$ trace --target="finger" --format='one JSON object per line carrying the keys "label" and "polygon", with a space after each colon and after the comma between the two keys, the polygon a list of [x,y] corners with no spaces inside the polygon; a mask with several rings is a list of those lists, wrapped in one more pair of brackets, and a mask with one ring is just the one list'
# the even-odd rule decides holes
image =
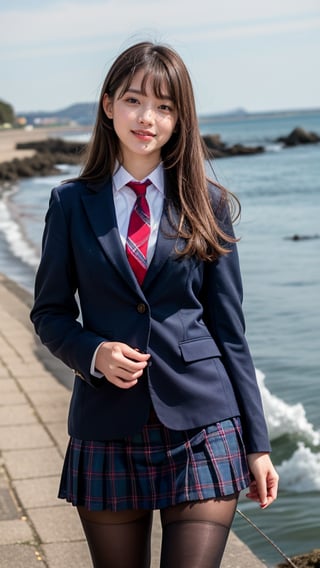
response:
{"label": "finger", "polygon": [[268,496],[265,503],[261,504],[260,503],[260,507],[261,509],[265,509],[275,500],[272,497]]}
{"label": "finger", "polygon": [[277,497],[278,487],[276,486],[275,486],[271,488],[269,492],[269,495],[274,501]]}
{"label": "finger", "polygon": [[107,380],[115,386],[122,389],[129,389],[133,387],[137,384],[138,380],[139,379],[127,380],[123,379],[119,377],[106,377]]}
{"label": "finger", "polygon": [[[144,359],[134,359],[133,357],[129,357],[123,353],[117,351],[114,355],[113,359],[115,367],[122,369],[130,373],[133,373],[140,370],[145,368],[148,364],[148,360]],[[144,358],[146,356],[150,357],[146,354],[144,354]],[[135,353],[135,351],[132,352]]]}
{"label": "finger", "polygon": [[119,369],[120,368],[126,372],[132,374],[142,371],[147,367],[147,363],[146,361],[138,362],[126,359],[122,365],[119,365]]}
{"label": "finger", "polygon": [[141,377],[142,376],[144,371],[145,365],[141,366],[141,363],[140,365],[129,368],[124,368],[116,366],[111,366],[110,369],[112,376],[127,381],[135,380]]}
{"label": "finger", "polygon": [[[106,376],[109,381],[112,382],[118,386],[124,386],[120,383],[127,383],[136,384],[139,378],[143,376],[144,368],[144,364],[143,367],[138,369],[133,372],[126,369],[120,368],[116,366],[111,366],[108,370],[105,376]],[[141,364],[138,365],[141,366]]]}
{"label": "finger", "polygon": [[260,504],[260,507],[263,509],[267,508],[277,497],[277,489],[275,488],[271,489],[273,490],[268,490],[267,496],[265,502]]}
{"label": "finger", "polygon": [[138,381],[124,381],[121,379],[119,379],[116,383],[116,384],[114,385],[123,390],[127,390],[133,387],[137,384]]}
{"label": "finger", "polygon": [[268,505],[272,503],[277,498],[279,477],[277,476],[273,477],[269,480],[267,480],[267,491]]}
{"label": "finger", "polygon": [[137,348],[132,348],[124,343],[124,347],[122,351],[122,354],[127,358],[134,361],[145,362],[150,358],[150,354],[149,353],[145,353],[140,350]]}
{"label": "finger", "polygon": [[259,496],[257,490],[256,482],[254,481],[252,482],[251,482],[249,486],[249,490],[246,496],[248,498],[255,501],[259,501]]}
{"label": "finger", "polygon": [[257,482],[257,491],[261,508],[263,508],[267,506],[268,502],[267,489],[266,485],[266,481]]}
{"label": "finger", "polygon": [[250,485],[249,498],[253,499],[259,502],[261,507],[267,505],[267,478],[266,474],[261,473],[260,475],[255,474],[255,479]]}
{"label": "finger", "polygon": [[138,380],[137,379],[131,380],[125,380],[120,378],[119,377],[117,386],[122,389],[129,389],[135,386],[138,382]]}

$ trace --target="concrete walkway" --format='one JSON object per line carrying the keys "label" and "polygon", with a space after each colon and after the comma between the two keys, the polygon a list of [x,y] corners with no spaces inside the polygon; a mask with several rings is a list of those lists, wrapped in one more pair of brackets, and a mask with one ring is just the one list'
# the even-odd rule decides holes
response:
{"label": "concrete walkway", "polygon": [[[29,318],[31,299],[30,295],[0,273],[0,565],[4,568],[90,568],[91,563],[83,532],[76,512],[72,506],[56,498],[63,458],[67,442],[66,421],[70,391],[55,378],[64,374],[67,381],[72,382],[71,372],[54,359],[35,337]],[[264,566],[232,532],[221,568],[263,568]],[[159,518],[156,514],[153,532],[153,555],[152,568],[159,568],[160,534]]]}

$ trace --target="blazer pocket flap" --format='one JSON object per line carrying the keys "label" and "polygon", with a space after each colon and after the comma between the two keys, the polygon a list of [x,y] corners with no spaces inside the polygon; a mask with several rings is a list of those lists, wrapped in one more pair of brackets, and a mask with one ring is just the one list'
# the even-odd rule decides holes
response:
{"label": "blazer pocket flap", "polygon": [[206,337],[197,339],[185,341],[180,344],[180,348],[184,361],[187,362],[195,361],[213,357],[220,357],[221,353],[213,339],[209,337]]}

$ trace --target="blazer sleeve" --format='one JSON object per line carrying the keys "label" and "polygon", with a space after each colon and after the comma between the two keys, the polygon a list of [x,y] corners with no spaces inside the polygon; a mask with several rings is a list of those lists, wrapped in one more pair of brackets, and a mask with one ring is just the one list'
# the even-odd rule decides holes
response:
{"label": "blazer sleeve", "polygon": [[[222,360],[231,381],[239,406],[242,422],[245,445],[248,453],[270,451],[270,446],[268,432],[254,366],[245,335],[245,322],[242,308],[243,292],[239,261],[236,243],[226,245],[229,252],[219,257],[217,261],[205,264],[204,291],[204,307],[205,321],[222,354]],[[221,228],[228,234],[234,236],[228,205],[226,203],[219,214]]]}
{"label": "blazer sleeve", "polygon": [[101,385],[101,381],[90,374],[90,366],[94,352],[104,338],[84,329],[79,319],[80,311],[76,298],[77,284],[77,279],[68,227],[70,221],[67,217],[60,200],[59,187],[52,190],[45,221],[45,225],[42,243],[42,254],[35,281],[35,300],[30,316],[36,331],[42,342],[54,355],[60,359],[78,375],[92,386],[97,387]]}

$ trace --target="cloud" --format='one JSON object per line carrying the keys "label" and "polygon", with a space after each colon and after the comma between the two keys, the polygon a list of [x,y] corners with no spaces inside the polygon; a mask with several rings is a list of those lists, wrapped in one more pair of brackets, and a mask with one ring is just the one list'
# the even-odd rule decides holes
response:
{"label": "cloud", "polygon": [[[117,54],[134,42],[147,39],[172,44],[181,54],[189,69],[203,107],[212,108],[213,103],[220,107],[252,104],[254,98],[261,101],[261,80],[251,81],[251,77],[268,76],[268,69],[278,69],[278,77],[274,77],[273,85],[281,83],[282,89],[272,89],[272,85],[264,84],[266,107],[272,96],[272,106],[276,107],[280,96],[285,97],[287,90],[282,82],[283,74],[279,62],[283,56],[288,85],[291,75],[298,101],[310,96],[310,89],[306,90],[303,84],[315,84],[319,80],[314,70],[314,59],[319,45],[320,11],[319,0],[269,0],[265,3],[254,0],[201,0],[191,3],[180,0],[110,0],[53,0],[46,2],[39,0],[16,0],[10,3],[0,0],[0,73],[3,78],[2,96],[12,101],[16,108],[57,108],[72,100],[91,100],[107,68]],[[297,67],[291,64],[293,57],[304,62],[299,72],[305,78],[300,88],[296,81]],[[240,72],[245,75],[248,69],[247,81],[238,81],[243,87],[242,99],[238,88],[234,93],[234,79]],[[216,88],[217,76],[224,86],[222,90]],[[312,91],[314,98],[318,89],[315,85]],[[21,91],[21,77],[26,87]],[[63,83],[63,89],[56,88]],[[230,92],[230,100],[225,98]]]}
{"label": "cloud", "polygon": [[253,25],[248,23],[239,25],[233,25],[221,27],[209,27],[207,26],[199,31],[194,29],[189,35],[190,39],[194,39],[198,38],[206,41],[209,39],[213,40],[233,38],[245,38],[266,36],[312,30],[320,29],[320,14],[318,17],[305,19],[297,19],[290,21],[256,21]]}
{"label": "cloud", "polygon": [[101,40],[118,43],[116,39],[130,37],[133,33],[150,35],[160,33],[167,36],[187,39],[189,33],[194,37],[202,37],[203,27],[206,31],[206,37],[241,37],[245,34],[254,35],[287,32],[297,29],[313,29],[319,25],[320,12],[317,0],[281,0],[271,0],[267,3],[261,3],[254,0],[226,0],[222,3],[211,0],[198,0],[196,8],[194,4],[176,0],[147,0],[110,0],[102,3],[96,0],[91,3],[69,1],[61,2],[54,1],[32,8],[27,3],[23,9],[8,9],[1,14],[0,47],[14,49],[22,46],[31,52],[33,47],[58,47],[62,41],[68,50],[73,49],[72,42],[90,41],[97,42]]}

